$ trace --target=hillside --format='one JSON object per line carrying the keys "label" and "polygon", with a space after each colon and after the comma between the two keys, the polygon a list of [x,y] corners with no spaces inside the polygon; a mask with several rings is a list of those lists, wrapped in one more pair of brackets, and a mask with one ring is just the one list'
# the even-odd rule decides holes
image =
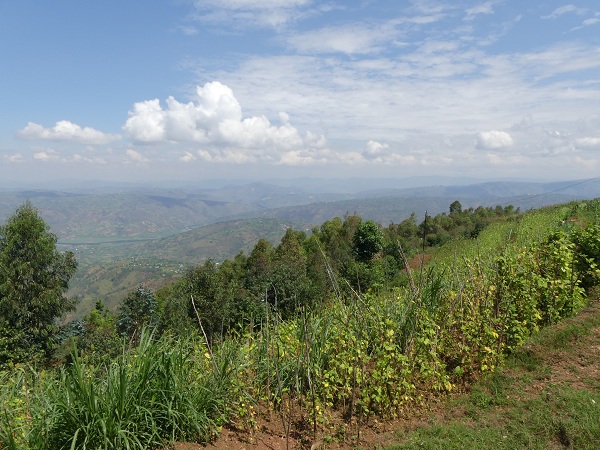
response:
{"label": "hillside", "polygon": [[[600,354],[600,299],[596,298],[576,316],[542,331],[534,336],[518,351],[507,360],[503,368],[471,385],[466,392],[435,400],[406,412],[401,418],[383,423],[375,421],[361,430],[360,436],[349,442],[314,442],[310,448],[325,448],[335,450],[356,449],[403,450],[429,448],[434,449],[456,449],[473,448],[490,450],[524,448],[554,449],[579,448],[600,448],[600,375],[597,364]],[[257,431],[251,435],[235,429],[226,429],[217,441],[205,446],[189,443],[178,443],[174,450],[225,450],[242,446],[248,450],[282,450],[288,448],[301,448],[300,439],[294,439],[286,445],[285,432],[276,420],[265,420],[257,425]]]}
{"label": "hillside", "polygon": [[153,193],[124,192],[108,194],[89,194],[62,192],[36,191],[24,191],[15,193],[1,193],[0,198],[0,216],[4,221],[23,201],[28,200],[39,209],[52,230],[56,233],[62,243],[88,243],[107,242],[126,239],[143,239],[160,237],[215,222],[223,218],[253,211],[260,209],[256,205],[203,199],[197,196],[188,196],[183,193],[171,193],[167,192]]}
{"label": "hillside", "polygon": [[[11,406],[0,420],[0,442],[9,449],[30,441],[32,448],[43,448],[42,440],[55,447],[100,446],[122,447],[123,439],[135,439],[135,448],[197,449],[199,443],[210,442],[213,448],[383,448],[465,448],[597,448],[599,419],[595,343],[587,338],[600,326],[596,300],[588,301],[598,283],[599,199],[546,207],[521,213],[507,206],[463,210],[456,200],[449,211],[418,224],[413,220],[383,229],[354,215],[324,223],[309,236],[288,228],[277,246],[262,241],[248,257],[241,255],[218,264],[208,262],[186,272],[184,279],[158,292],[140,288],[127,296],[118,315],[111,314],[99,301],[87,317],[64,328],[63,346],[48,372],[38,373],[10,364],[0,375],[0,404]],[[280,222],[259,222],[263,229],[285,227]],[[572,343],[580,341],[591,348],[573,353]],[[549,370],[551,349],[559,365]],[[13,359],[21,356],[8,347],[4,353]],[[458,407],[457,414],[447,407],[448,402]],[[49,407],[54,414],[38,414]],[[579,378],[571,385],[570,372]],[[209,241],[217,229],[203,237]],[[90,271],[88,276],[106,276]]]}
{"label": "hillside", "polygon": [[548,183],[532,183],[505,181],[469,184],[467,180],[441,179],[437,181],[456,184],[414,186],[419,182],[432,182],[432,179],[418,180],[327,180],[299,179],[290,181],[274,180],[268,182],[205,182],[194,186],[166,187],[143,187],[130,185],[104,186],[91,184],[87,186],[64,186],[59,190],[0,190],[0,221],[5,220],[23,201],[30,200],[59,238],[60,249],[74,251],[79,262],[79,270],[71,285],[70,294],[81,299],[78,315],[88,311],[99,297],[113,307],[125,293],[144,283],[154,286],[176,279],[186,267],[211,259],[220,261],[241,251],[248,252],[261,237],[276,244],[287,227],[308,230],[332,218],[355,214],[375,221],[385,226],[405,220],[414,212],[420,221],[425,214],[434,215],[447,212],[449,203],[459,199],[464,208],[511,204],[524,210],[544,205],[565,202],[574,198],[590,198],[600,194],[600,182],[583,180]]}
{"label": "hillside", "polygon": [[180,277],[189,267],[200,264],[209,259],[220,261],[234,256],[241,251],[249,253],[259,239],[266,239],[274,244],[278,243],[287,228],[298,226],[294,223],[265,218],[226,221],[206,226],[168,237],[144,242],[125,242],[83,245],[60,245],[59,249],[74,251],[80,264],[80,269],[71,282],[68,295],[79,299],[78,309],[75,317],[81,317],[92,308],[96,300],[102,299],[110,309],[115,309],[119,301],[129,292],[142,284],[155,289]]}
{"label": "hillside", "polygon": [[514,204],[522,210],[577,199],[589,199],[600,195],[600,183],[597,179],[549,183],[497,182],[441,186],[399,187],[407,184],[402,180],[381,180],[379,189],[375,180],[357,180],[344,182],[329,180],[294,180],[306,187],[288,184],[246,183],[219,184],[212,188],[206,186],[168,187],[116,186],[65,187],[61,190],[30,189],[14,190],[0,190],[0,222],[6,220],[23,201],[30,200],[41,213],[61,243],[78,244],[102,243],[127,240],[139,240],[160,238],[214,223],[238,218],[269,217],[295,221],[307,225],[317,225],[330,218],[356,212],[384,224],[402,221],[414,211],[421,218],[427,210],[430,215],[445,211],[450,201],[459,200],[466,207]]}

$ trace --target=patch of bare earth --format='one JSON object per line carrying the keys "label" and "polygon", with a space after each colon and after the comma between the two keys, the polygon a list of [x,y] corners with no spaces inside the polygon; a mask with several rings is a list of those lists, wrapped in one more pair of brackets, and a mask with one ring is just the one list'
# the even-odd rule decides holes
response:
{"label": "patch of bare earth", "polygon": [[[468,421],[463,407],[450,406],[444,399],[430,399],[426,405],[413,408],[405,413],[402,417],[393,421],[382,421],[378,419],[371,419],[368,424],[340,426],[345,430],[337,436],[330,436],[325,442],[319,433],[315,439],[313,430],[293,431],[287,436],[281,419],[273,412],[271,416],[263,415],[257,419],[257,426],[251,432],[233,429],[223,429],[219,438],[207,445],[201,445],[189,443],[179,443],[174,446],[174,450],[280,450],[295,449],[312,450],[323,449],[342,450],[359,448],[364,449],[384,448],[397,442],[399,435],[434,423],[458,419]],[[573,340],[564,350],[550,351],[536,344],[526,344],[525,349],[532,352],[546,368],[543,376],[524,386],[522,391],[523,401],[539,396],[551,386],[566,384],[576,389],[597,389],[600,384],[600,326],[595,326],[588,335]],[[558,332],[570,324],[592,320],[600,315],[600,300],[595,299],[574,318],[568,319],[552,327]],[[507,375],[518,377],[517,373],[506,370]]]}

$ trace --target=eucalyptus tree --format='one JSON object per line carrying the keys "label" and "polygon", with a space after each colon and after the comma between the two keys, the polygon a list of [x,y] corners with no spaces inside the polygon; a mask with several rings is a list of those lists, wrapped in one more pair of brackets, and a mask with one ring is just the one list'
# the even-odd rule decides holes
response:
{"label": "eucalyptus tree", "polygon": [[29,202],[24,202],[0,229],[0,364],[23,361],[36,356],[50,357],[58,343],[57,337],[59,330],[56,320],[73,309],[75,303],[65,296],[69,281],[76,271],[77,263],[72,252],[59,252],[56,247],[57,237],[52,233],[36,208]]}

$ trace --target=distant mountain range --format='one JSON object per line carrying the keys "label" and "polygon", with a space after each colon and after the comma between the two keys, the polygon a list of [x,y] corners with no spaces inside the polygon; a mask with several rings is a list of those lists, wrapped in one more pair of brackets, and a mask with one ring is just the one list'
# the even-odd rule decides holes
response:
{"label": "distant mountain range", "polygon": [[[543,183],[500,181],[474,184],[436,185],[414,187],[391,187],[410,183],[399,180],[322,180],[322,190],[317,191],[317,180],[298,180],[304,187],[256,182],[245,184],[231,183],[212,188],[191,186],[175,187],[100,186],[59,190],[0,190],[0,223],[4,222],[25,200],[31,201],[63,243],[106,243],[111,241],[160,238],[218,222],[237,218],[272,217],[299,222],[308,226],[317,225],[333,217],[356,212],[385,224],[403,220],[413,212],[422,217],[426,211],[435,214],[446,210],[447,205],[455,200],[463,201],[465,207],[503,203],[511,203],[524,209],[574,199],[586,199],[600,196],[600,179]],[[345,193],[339,190],[348,184],[354,186]],[[360,185],[369,189],[356,191]],[[327,186],[336,192],[326,191]]]}
{"label": "distant mountain range", "polygon": [[[82,300],[78,315],[84,314],[98,298],[105,299],[110,307],[115,307],[124,295],[142,282],[154,287],[177,278],[189,267],[210,258],[219,261],[233,256],[240,251],[249,252],[261,237],[277,244],[287,228],[309,230],[335,217],[356,214],[384,225],[402,222],[414,212],[421,221],[426,212],[431,215],[447,212],[452,201],[459,200],[464,208],[513,204],[523,210],[574,200],[600,197],[600,178],[589,180],[579,180],[552,182],[495,181],[469,184],[467,179],[437,179],[435,184],[416,186],[417,180],[366,179],[332,180],[298,179],[287,184],[280,180],[245,183],[239,181],[173,186],[106,185],[93,183],[85,186],[65,186],[60,190],[36,189],[0,189],[0,224],[4,222],[25,201],[29,201],[40,210],[42,216],[59,239],[59,249],[75,251],[80,268],[72,284],[71,294]],[[456,184],[442,185],[453,180]]]}

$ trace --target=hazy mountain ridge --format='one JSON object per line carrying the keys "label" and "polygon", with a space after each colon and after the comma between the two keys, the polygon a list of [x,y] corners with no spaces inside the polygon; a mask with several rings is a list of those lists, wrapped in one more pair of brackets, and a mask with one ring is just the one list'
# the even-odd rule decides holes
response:
{"label": "hazy mountain ridge", "polygon": [[[333,217],[356,212],[383,223],[402,221],[414,211],[420,217],[426,212],[436,214],[445,211],[444,202],[461,201],[467,207],[488,206],[502,202],[525,208],[576,198],[586,199],[600,196],[600,180],[568,181],[542,183],[497,181],[469,185],[408,187],[374,189],[356,192],[315,193],[300,187],[255,182],[248,184],[232,184],[214,188],[188,186],[182,187],[89,187],[81,190],[73,189],[61,191],[31,189],[0,192],[0,222],[4,222],[25,200],[30,200],[39,210],[61,242],[83,243],[104,242],[118,240],[159,238],[218,222],[237,218],[272,217],[316,225]],[[372,180],[362,181],[356,180],[356,185],[370,186],[377,182]],[[339,180],[324,180],[324,186],[340,184]],[[381,180],[384,186],[391,184],[392,180]]]}
{"label": "hazy mountain ridge", "polygon": [[205,199],[199,196],[189,196],[182,193],[163,192],[159,195],[130,192],[107,194],[82,194],[47,192],[39,193],[34,196],[17,193],[0,193],[0,221],[5,221],[23,201],[30,200],[40,211],[43,217],[62,242],[102,242],[126,238],[131,239],[155,238],[180,232],[219,221],[225,218],[263,209],[250,203],[238,203]]}
{"label": "hazy mountain ridge", "polygon": [[454,185],[444,186],[440,185],[416,187],[397,189],[380,189],[360,192],[360,197],[374,197],[417,196],[421,197],[440,196],[460,196],[464,198],[509,198],[507,197],[542,195],[559,192],[563,195],[575,198],[593,198],[600,194],[600,179],[595,179],[588,181],[582,180],[542,183],[507,181],[500,181],[463,185]]}
{"label": "hazy mountain ridge", "polygon": [[[433,216],[448,211],[451,203],[458,199],[465,208],[511,204],[524,210],[544,205],[600,197],[600,180],[541,183],[503,181],[447,186],[435,185],[416,187],[375,189],[355,192],[318,193],[299,187],[267,183],[231,184],[213,188],[190,186],[177,187],[99,186],[61,191],[29,189],[0,192],[0,224],[4,222],[25,200],[30,200],[59,239],[59,249],[74,251],[80,264],[79,272],[72,283],[69,294],[83,299],[78,314],[84,314],[98,298],[104,299],[112,308],[129,291],[141,283],[148,283],[153,287],[176,279],[189,267],[210,258],[219,261],[232,257],[240,251],[249,253],[260,238],[267,239],[276,245],[288,227],[309,230],[335,217],[356,214],[384,225],[401,222],[414,213],[420,222],[426,213]],[[369,180],[355,186],[372,186],[375,181]],[[340,180],[326,181],[324,185],[335,186]],[[392,184],[390,180],[384,180],[383,186]]]}

